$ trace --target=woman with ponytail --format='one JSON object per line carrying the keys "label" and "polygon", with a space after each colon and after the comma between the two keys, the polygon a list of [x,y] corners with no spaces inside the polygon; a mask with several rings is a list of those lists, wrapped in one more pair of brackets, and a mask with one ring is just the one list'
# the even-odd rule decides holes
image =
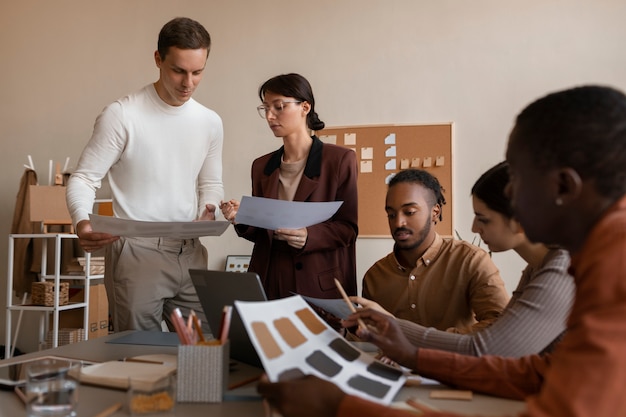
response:
{"label": "woman with ponytail", "polygon": [[348,295],[357,295],[355,243],[358,231],[357,222],[357,169],[355,152],[345,147],[324,143],[314,134],[325,126],[316,113],[315,102],[310,84],[302,75],[291,73],[276,76],[263,83],[259,89],[259,97],[262,103],[257,108],[261,117],[266,120],[275,137],[282,139],[282,146],[277,150],[258,158],[253,162],[251,171],[253,196],[293,201],[314,202],[343,201],[337,213],[327,221],[306,228],[268,230],[236,223],[236,215],[239,203],[236,199],[221,203],[221,209],[225,218],[234,224],[238,235],[254,243],[249,271],[255,272],[260,276],[269,299],[282,298],[297,294],[319,298],[340,298],[334,279],[338,279]]}

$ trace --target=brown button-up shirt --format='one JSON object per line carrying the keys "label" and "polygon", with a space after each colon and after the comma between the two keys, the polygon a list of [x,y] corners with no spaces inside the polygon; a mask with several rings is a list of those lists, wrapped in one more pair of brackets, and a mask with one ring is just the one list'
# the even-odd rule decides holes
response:
{"label": "brown button-up shirt", "polygon": [[413,269],[405,268],[399,264],[393,252],[377,262],[367,271],[363,280],[363,297],[373,300],[398,318],[410,320],[423,326],[462,333],[468,333],[487,326],[497,319],[510,299],[497,268],[485,251],[464,241],[436,236],[434,242],[417,262]]}

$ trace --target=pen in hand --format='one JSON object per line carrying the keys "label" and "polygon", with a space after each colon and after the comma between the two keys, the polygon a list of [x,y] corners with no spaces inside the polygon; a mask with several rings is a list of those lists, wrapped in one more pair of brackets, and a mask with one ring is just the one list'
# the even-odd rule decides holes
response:
{"label": "pen in hand", "polygon": [[[348,305],[349,308],[352,313],[356,313],[356,309],[345,292],[340,282],[335,277],[335,282],[336,286],[340,293],[342,297]],[[359,319],[358,317],[357,321],[360,328],[365,331],[369,329],[368,328],[360,317]]]}

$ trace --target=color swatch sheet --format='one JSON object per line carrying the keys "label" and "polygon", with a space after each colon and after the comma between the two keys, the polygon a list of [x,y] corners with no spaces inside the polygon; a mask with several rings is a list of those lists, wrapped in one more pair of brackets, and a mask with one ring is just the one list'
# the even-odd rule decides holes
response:
{"label": "color swatch sheet", "polygon": [[325,323],[300,296],[295,296],[274,301],[256,302],[235,301],[235,305],[271,381],[287,380],[311,374],[333,382],[347,393],[383,404],[390,404],[404,383],[406,378],[402,371],[377,361],[372,355],[358,349]]}

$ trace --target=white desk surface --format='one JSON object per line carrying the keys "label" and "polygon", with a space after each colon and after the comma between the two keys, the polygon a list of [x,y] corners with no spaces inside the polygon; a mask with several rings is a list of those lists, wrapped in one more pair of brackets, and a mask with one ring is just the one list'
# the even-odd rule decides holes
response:
{"label": "white desk surface", "polygon": [[[176,355],[177,347],[117,344],[104,343],[109,340],[119,337],[123,334],[118,333],[107,336],[61,347],[11,358],[0,362],[4,364],[21,361],[28,358],[50,355],[100,362],[141,355],[162,353]],[[429,386],[404,387],[395,400],[400,401],[413,397],[430,406],[439,410],[456,412],[461,414],[491,416],[514,415],[524,409],[524,402],[497,398],[474,393],[472,401],[429,399],[430,390],[446,388],[441,386]],[[256,383],[251,383],[226,393],[226,399],[222,403],[202,404],[178,403],[176,407],[176,415],[190,417],[264,416],[264,410],[261,400],[256,393]],[[78,417],[92,417],[117,402],[126,403],[126,392],[117,390],[85,385],[81,385],[79,392],[79,402],[77,413]],[[0,391],[1,404],[0,417],[24,415],[24,405],[12,391]],[[116,417],[129,416],[126,407],[112,415]],[[244,366],[244,372],[249,371],[251,367]]]}

